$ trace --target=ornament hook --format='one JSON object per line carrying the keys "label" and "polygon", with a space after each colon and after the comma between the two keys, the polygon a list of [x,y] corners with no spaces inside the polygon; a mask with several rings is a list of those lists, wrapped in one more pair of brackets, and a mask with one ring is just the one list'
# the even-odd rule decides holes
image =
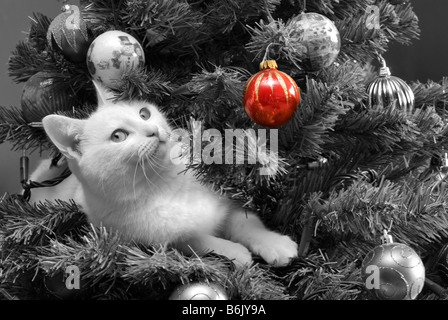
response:
{"label": "ornament hook", "polygon": [[61,8],[61,12],[68,12],[71,8],[71,6],[69,5],[67,0],[64,0],[63,2],[63,6]]}
{"label": "ornament hook", "polygon": [[263,57],[262,61],[270,60],[269,57],[269,49],[272,44],[273,46],[273,43],[272,43],[268,44],[268,45],[265,50],[265,53]]}
{"label": "ornament hook", "polygon": [[381,236],[381,240],[382,244],[393,243],[393,239],[391,235],[390,235],[386,229],[384,229],[383,232],[383,236]]}
{"label": "ornament hook", "polygon": [[393,243],[393,239],[391,235],[389,234],[391,230],[393,223],[393,217],[390,222],[389,227],[388,229],[383,229],[383,235],[381,236],[381,240],[382,244]]}
{"label": "ornament hook", "polygon": [[390,76],[391,74],[390,69],[387,67],[385,59],[380,55],[378,55],[378,59],[381,65],[379,73],[379,76],[384,77]]}

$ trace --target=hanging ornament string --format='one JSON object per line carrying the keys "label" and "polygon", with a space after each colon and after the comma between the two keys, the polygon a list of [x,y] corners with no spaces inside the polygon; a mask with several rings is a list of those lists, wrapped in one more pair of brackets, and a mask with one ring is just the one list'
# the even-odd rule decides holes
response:
{"label": "hanging ornament string", "polygon": [[115,0],[111,0],[111,3],[113,14],[115,27],[119,27],[118,19],[118,15],[117,10],[115,4]]}
{"label": "hanging ornament string", "polygon": [[271,43],[266,47],[264,56],[263,57],[262,62],[264,61],[271,60],[269,54],[269,49],[273,43]]}
{"label": "hanging ornament string", "polygon": [[379,55],[378,58],[379,63],[380,61],[381,67],[379,73],[380,76],[390,76],[391,74],[390,69],[387,67],[385,59],[381,56],[383,55]]}
{"label": "hanging ornament string", "polygon": [[305,13],[306,12],[306,8],[307,4],[306,0],[303,0],[302,10],[301,13]]}

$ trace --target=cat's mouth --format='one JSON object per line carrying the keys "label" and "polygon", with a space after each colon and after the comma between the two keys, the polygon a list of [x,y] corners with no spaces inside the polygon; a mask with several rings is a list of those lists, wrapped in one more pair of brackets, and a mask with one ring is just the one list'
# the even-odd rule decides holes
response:
{"label": "cat's mouth", "polygon": [[159,151],[160,143],[159,139],[154,138],[156,139],[152,139],[146,143],[143,144],[139,147],[138,152],[138,157],[141,159],[147,157],[149,157],[155,155]]}

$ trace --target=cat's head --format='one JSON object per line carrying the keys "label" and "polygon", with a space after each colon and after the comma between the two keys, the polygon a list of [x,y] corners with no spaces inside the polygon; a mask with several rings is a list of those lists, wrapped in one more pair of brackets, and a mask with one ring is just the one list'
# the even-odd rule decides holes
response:
{"label": "cat's head", "polygon": [[[81,182],[86,184],[95,189],[125,188],[132,194],[132,189],[143,183],[147,185],[155,181],[170,165],[170,159],[169,154],[171,129],[164,115],[152,104],[144,101],[112,102],[109,98],[110,94],[97,85],[98,109],[87,119],[83,120],[71,118],[59,115],[48,115],[43,120],[43,125],[47,134],[54,144],[68,160],[70,168]],[[102,190],[108,192],[111,190]]]}

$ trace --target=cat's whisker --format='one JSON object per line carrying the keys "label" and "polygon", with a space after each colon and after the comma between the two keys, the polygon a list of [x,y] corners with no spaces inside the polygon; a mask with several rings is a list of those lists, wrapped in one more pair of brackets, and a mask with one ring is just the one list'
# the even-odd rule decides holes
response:
{"label": "cat's whisker", "polygon": [[138,167],[138,162],[135,167],[133,179],[133,187],[134,201],[132,203],[134,210],[137,210],[137,200],[138,202],[136,191],[136,182],[135,184],[136,179],[136,175]]}
{"label": "cat's whisker", "polygon": [[138,151],[138,149],[136,150],[128,156],[128,158],[125,162],[125,164],[127,164],[137,155]]}
{"label": "cat's whisker", "polygon": [[128,189],[126,183],[127,185],[127,170],[122,170],[121,173],[121,177],[120,181],[121,181],[123,185],[123,189],[127,190]]}
{"label": "cat's whisker", "polygon": [[100,176],[100,185],[104,195],[107,196],[107,195],[104,183],[104,175],[105,177],[104,171]]}
{"label": "cat's whisker", "polygon": [[155,183],[154,184],[148,176],[146,172],[145,167],[144,158],[141,158],[139,161],[141,167],[143,172],[143,174],[145,178],[146,182],[151,189],[152,191],[152,188],[156,188],[157,190],[158,186]]}
{"label": "cat's whisker", "polygon": [[150,178],[147,176],[145,168],[145,163],[147,163],[150,167],[152,171],[156,174],[165,182],[166,182],[160,175],[158,172],[159,171],[155,169],[153,164],[151,160],[151,155],[147,153],[143,153],[140,159],[143,172],[148,183],[148,184],[152,184],[149,186],[156,189],[161,189],[159,185],[152,182]]}
{"label": "cat's whisker", "polygon": [[[150,164],[154,171],[162,178],[159,173],[159,172],[156,171],[162,171],[169,170],[169,167],[165,166],[158,162],[154,159],[149,159]],[[155,170],[156,169],[158,170]]]}
{"label": "cat's whisker", "polygon": [[133,179],[133,186],[134,200],[137,200],[136,189],[136,175],[139,164],[138,162],[137,162],[135,167]]}
{"label": "cat's whisker", "polygon": [[151,157],[151,155],[148,155],[148,161],[156,167],[156,168],[166,170],[164,169],[168,169],[169,167],[164,165],[156,160],[158,159],[154,157]]}
{"label": "cat's whisker", "polygon": [[[135,202],[137,201],[136,186],[136,175],[138,167],[138,163],[136,163],[135,166],[132,183],[132,188]],[[128,159],[128,160],[125,162],[126,166],[133,157],[136,153],[136,150]],[[123,181],[126,181],[126,173],[127,172],[123,171],[123,175],[124,177]],[[135,207],[135,204],[134,205]]]}
{"label": "cat's whisker", "polygon": [[146,179],[146,181],[148,185],[148,186],[152,188],[153,187],[157,188],[157,187],[148,177],[146,173],[144,160],[146,160],[143,157],[139,159],[139,162],[142,169],[144,175]]}
{"label": "cat's whisker", "polygon": [[[153,163],[151,157],[148,155],[146,155],[146,159],[149,165],[154,172],[165,182],[167,182],[157,171],[159,170],[156,170],[157,168],[157,167],[156,163]],[[156,169],[155,168],[153,167],[156,167]]]}

